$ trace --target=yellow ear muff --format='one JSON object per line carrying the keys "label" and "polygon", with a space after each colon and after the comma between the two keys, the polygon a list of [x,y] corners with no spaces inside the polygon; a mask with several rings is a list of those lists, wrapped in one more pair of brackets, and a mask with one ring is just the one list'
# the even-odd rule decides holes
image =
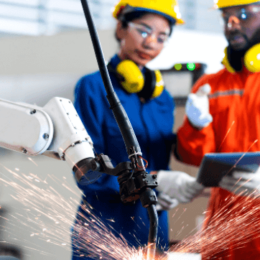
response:
{"label": "yellow ear muff", "polygon": [[132,93],[136,93],[141,91],[144,85],[144,77],[140,69],[139,68],[133,61],[129,60],[125,60],[121,62],[120,62],[117,67],[116,70],[124,79],[125,80],[121,82],[121,84],[125,89],[127,92]]}
{"label": "yellow ear muff", "polygon": [[[251,72],[256,73],[256,72],[260,72],[260,44],[257,44],[255,45],[247,51],[244,57],[244,64],[247,69]],[[222,61],[222,63],[230,73],[234,73],[236,72],[230,64],[228,59],[227,48],[225,48],[225,52],[224,50],[225,55]]]}
{"label": "yellow ear muff", "polygon": [[164,87],[164,82],[162,76],[162,75],[159,70],[155,70],[157,71],[154,71],[156,80],[156,83],[154,91],[152,95],[152,98],[155,98],[161,95],[163,91]]}
{"label": "yellow ear muff", "polygon": [[161,95],[163,91],[164,87],[164,82],[160,71],[152,71],[147,68],[143,76],[142,72],[139,68],[133,61],[129,60],[123,60],[118,64],[116,68],[116,72],[120,77],[119,81],[123,88],[129,93],[138,93],[139,96],[145,98],[143,99],[148,100],[151,98],[155,98]]}
{"label": "yellow ear muff", "polygon": [[255,45],[247,51],[244,57],[244,63],[246,67],[249,71],[254,73],[259,72],[260,72],[260,44],[257,44]]}
{"label": "yellow ear muff", "polygon": [[223,57],[222,63],[225,67],[230,73],[236,73],[236,72],[230,64],[228,59],[227,46],[224,51],[224,59]]}

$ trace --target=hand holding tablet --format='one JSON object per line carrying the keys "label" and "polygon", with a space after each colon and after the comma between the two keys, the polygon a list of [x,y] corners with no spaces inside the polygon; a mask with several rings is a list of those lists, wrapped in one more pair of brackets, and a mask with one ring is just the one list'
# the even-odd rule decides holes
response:
{"label": "hand holding tablet", "polygon": [[[233,187],[238,180],[240,185],[242,184],[243,180],[248,182],[248,188],[256,187],[257,178],[252,178],[252,176],[260,174],[259,170],[260,160],[260,155],[259,151],[254,153],[213,153],[205,155],[201,164],[197,177],[197,181],[203,185],[207,187],[216,187],[220,186],[220,183],[223,187],[230,188],[227,190],[231,190],[231,186]],[[228,178],[221,179],[226,176],[230,177]],[[234,179],[231,182],[230,178]],[[260,175],[259,177],[259,184],[260,182]],[[252,183],[254,179],[254,184]],[[243,178],[240,180],[238,179]]]}

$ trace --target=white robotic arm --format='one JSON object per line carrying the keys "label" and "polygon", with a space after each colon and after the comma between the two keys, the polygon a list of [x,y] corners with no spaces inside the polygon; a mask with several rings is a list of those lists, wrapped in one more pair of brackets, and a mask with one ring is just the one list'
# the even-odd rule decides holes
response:
{"label": "white robotic arm", "polygon": [[96,181],[101,175],[101,173],[89,171],[88,163],[95,157],[93,149],[93,143],[82,123],[71,101],[67,99],[56,97],[52,99],[42,108],[37,106],[23,103],[16,103],[0,99],[0,146],[4,148],[23,153],[27,155],[34,156],[42,154],[53,158],[66,161],[75,173],[75,176],[78,181],[84,174],[89,179],[89,183]]}

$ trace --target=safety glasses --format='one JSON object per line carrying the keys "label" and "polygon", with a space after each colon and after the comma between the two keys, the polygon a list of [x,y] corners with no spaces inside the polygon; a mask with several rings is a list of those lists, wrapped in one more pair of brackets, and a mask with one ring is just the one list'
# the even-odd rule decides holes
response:
{"label": "safety glasses", "polygon": [[246,22],[252,18],[258,13],[260,12],[260,6],[254,6],[250,9],[241,8],[240,10],[239,10],[231,14],[227,13],[224,12],[226,11],[223,11],[222,15],[223,21],[224,19],[225,24],[229,24],[231,18],[235,18],[232,20],[242,23]]}
{"label": "safety glasses", "polygon": [[160,33],[158,34],[153,31],[154,30],[144,25],[131,22],[128,23],[128,24],[130,28],[135,30],[140,35],[142,39],[146,40],[148,38],[153,38],[157,44],[158,46],[162,47],[167,43],[169,38],[169,34],[165,33]]}

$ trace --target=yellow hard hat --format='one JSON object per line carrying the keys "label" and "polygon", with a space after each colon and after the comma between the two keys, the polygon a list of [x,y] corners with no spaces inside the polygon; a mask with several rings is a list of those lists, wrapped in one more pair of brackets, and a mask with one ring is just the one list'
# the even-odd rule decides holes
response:
{"label": "yellow hard hat", "polygon": [[120,0],[118,4],[115,7],[113,11],[113,17],[117,19],[120,15],[125,7],[128,6],[132,7],[134,12],[135,11],[146,11],[163,15],[173,23],[177,22],[177,24],[183,24],[184,22],[181,18],[181,16],[178,5],[177,0]]}
{"label": "yellow hard hat", "polygon": [[214,0],[214,7],[219,9],[229,7],[243,5],[253,4],[254,3],[259,2],[259,0]]}

